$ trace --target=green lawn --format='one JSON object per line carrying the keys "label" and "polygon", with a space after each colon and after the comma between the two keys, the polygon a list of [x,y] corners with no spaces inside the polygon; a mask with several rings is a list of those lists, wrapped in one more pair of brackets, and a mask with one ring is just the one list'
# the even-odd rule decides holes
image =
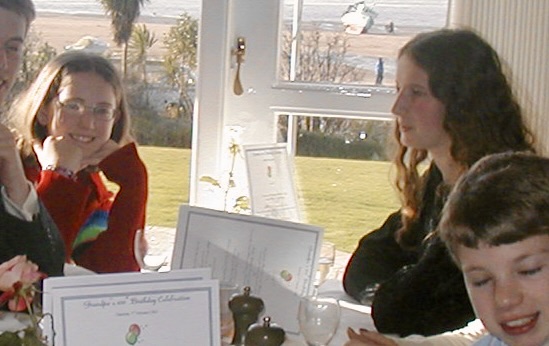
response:
{"label": "green lawn", "polygon": [[[368,231],[379,226],[389,214],[398,207],[398,201],[390,180],[391,163],[383,162],[301,157],[297,157],[295,162],[298,192],[304,202],[302,206],[307,222],[324,227],[326,231],[325,239],[335,243],[338,249],[350,252],[354,249],[359,238]],[[188,203],[188,181],[191,150],[182,149],[140,146],[139,151],[149,171],[149,194],[147,224],[168,227],[175,227],[177,220],[178,206],[183,203]]]}

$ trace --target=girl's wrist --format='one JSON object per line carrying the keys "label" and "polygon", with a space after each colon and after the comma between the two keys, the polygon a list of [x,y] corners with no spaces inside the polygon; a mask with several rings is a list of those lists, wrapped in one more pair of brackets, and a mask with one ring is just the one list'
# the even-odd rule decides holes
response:
{"label": "girl's wrist", "polygon": [[65,167],[51,164],[42,169],[45,171],[52,171],[67,178],[74,180],[76,180],[76,176],[75,172]]}

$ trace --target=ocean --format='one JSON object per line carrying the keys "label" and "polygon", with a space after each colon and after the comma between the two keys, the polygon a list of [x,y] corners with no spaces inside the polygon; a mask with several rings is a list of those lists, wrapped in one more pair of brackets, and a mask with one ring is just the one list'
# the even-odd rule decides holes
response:
{"label": "ocean", "polygon": [[[377,25],[383,25],[392,21],[396,27],[421,28],[439,28],[444,26],[446,22],[448,0],[381,0],[373,1],[367,0],[366,3],[373,6],[378,15],[375,21]],[[200,17],[201,0],[151,0],[146,2],[141,11],[141,17],[158,18],[176,18],[185,11],[196,18]],[[340,23],[340,15],[356,0],[304,0],[303,20],[307,22],[322,22],[334,24]],[[101,15],[104,11],[98,0],[83,0],[79,1],[71,0],[34,0],[38,12]],[[291,14],[291,6],[285,6],[285,17],[289,18]],[[286,4],[291,4],[292,0],[286,0]]]}
{"label": "ocean", "polygon": [[[368,32],[375,33],[385,33],[385,25],[393,21],[397,32],[413,34],[422,31],[441,28],[445,26],[448,9],[448,0],[366,0],[366,4],[373,7],[378,14],[373,26]],[[303,19],[305,24],[309,23],[324,30],[333,31],[343,31],[340,17],[350,4],[354,4],[357,0],[304,0]],[[178,18],[184,11],[196,18],[200,17],[202,0],[151,0],[146,2],[141,11],[141,19],[148,22],[171,20]],[[39,13],[73,14],[86,15],[104,15],[104,11],[98,0],[33,0]],[[367,56],[347,54],[346,59],[351,65],[370,70],[374,69],[377,58]],[[286,22],[291,21],[293,0],[280,0],[285,2],[284,19]],[[394,59],[386,59],[385,70],[387,74],[393,74],[396,68]]]}

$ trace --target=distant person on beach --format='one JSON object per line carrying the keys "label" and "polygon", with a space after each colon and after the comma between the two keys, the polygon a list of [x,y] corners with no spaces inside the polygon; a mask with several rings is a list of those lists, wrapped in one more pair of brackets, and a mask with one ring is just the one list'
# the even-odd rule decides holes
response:
{"label": "distant person on beach", "polygon": [[[130,135],[130,117],[122,82],[112,63],[103,57],[90,53],[75,51],[58,55],[43,68],[34,82],[18,99],[11,111],[12,118],[23,138],[21,145],[27,176],[36,183],[38,194],[57,223],[65,242],[66,260],[99,273],[135,271],[141,270],[135,257],[145,253],[146,245],[143,234],[145,223],[145,211],[148,193],[146,169],[137,152],[136,143]],[[108,190],[103,180],[102,175],[120,188],[116,194]],[[140,237],[136,243],[140,246],[133,246],[136,235]]]}
{"label": "distant person on beach", "polygon": [[[38,265],[38,270],[52,276],[62,275],[64,260],[63,243],[56,226],[45,209],[40,203],[33,185],[26,179],[24,170],[16,144],[16,140],[11,130],[5,126],[0,124],[0,263],[4,263],[18,255],[26,255],[27,259]],[[35,17],[34,4],[29,0],[0,0],[0,103],[4,102],[15,80],[22,62],[24,43],[31,23]],[[4,121],[6,115],[0,114]]]}
{"label": "distant person on beach", "polygon": [[383,80],[384,74],[384,62],[382,58],[379,58],[375,65],[376,77],[376,85],[381,85]]}
{"label": "distant person on beach", "polygon": [[437,226],[441,211],[451,187],[468,168],[485,155],[507,151],[534,151],[532,134],[525,125],[521,109],[503,72],[499,56],[489,44],[472,31],[444,29],[417,35],[399,50],[396,77],[397,95],[392,110],[396,120],[395,136],[398,146],[394,161],[397,173],[395,184],[402,200],[402,209],[390,215],[381,228],[367,234],[361,239],[348,264],[344,276],[344,287],[347,293],[365,304],[372,304],[372,316],[378,331],[403,336],[412,334],[431,335],[460,328],[475,318],[460,271],[449,256],[440,238],[433,232]]}
{"label": "distant person on beach", "polygon": [[386,27],[386,31],[389,33],[394,33],[394,25],[393,21],[391,21],[384,27]]}

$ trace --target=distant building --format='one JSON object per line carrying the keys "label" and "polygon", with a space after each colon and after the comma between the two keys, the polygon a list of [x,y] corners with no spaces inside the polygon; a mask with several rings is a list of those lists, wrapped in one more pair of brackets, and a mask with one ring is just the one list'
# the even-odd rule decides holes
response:
{"label": "distant building", "polygon": [[85,51],[101,55],[109,55],[109,44],[96,37],[87,35],[82,37],[75,43],[64,47],[65,51],[69,51],[78,50]]}

